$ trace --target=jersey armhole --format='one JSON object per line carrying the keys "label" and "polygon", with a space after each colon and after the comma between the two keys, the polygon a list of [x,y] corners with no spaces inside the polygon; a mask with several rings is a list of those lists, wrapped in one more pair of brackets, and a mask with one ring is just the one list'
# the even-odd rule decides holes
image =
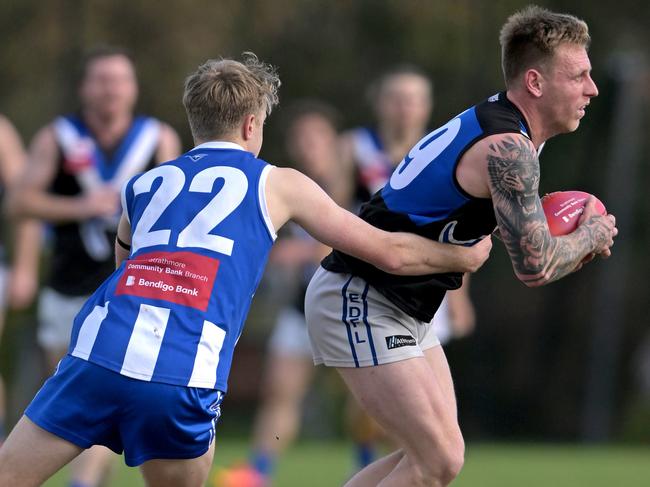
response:
{"label": "jersey armhole", "polygon": [[277,235],[275,229],[271,220],[267,205],[265,189],[268,176],[269,173],[275,166],[269,164],[264,167],[259,177],[258,190],[259,209],[267,230],[272,241],[276,241]]}

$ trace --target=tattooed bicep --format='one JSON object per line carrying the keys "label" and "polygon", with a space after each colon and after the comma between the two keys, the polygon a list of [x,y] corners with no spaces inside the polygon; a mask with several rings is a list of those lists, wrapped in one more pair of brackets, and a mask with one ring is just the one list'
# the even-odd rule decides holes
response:
{"label": "tattooed bicep", "polygon": [[487,147],[487,162],[490,190],[501,237],[508,250],[518,275],[536,274],[544,264],[544,256],[550,242],[550,238],[538,193],[540,173],[538,158],[533,144],[526,138],[516,135],[501,136]]}
{"label": "tattooed bicep", "polygon": [[488,145],[487,164],[492,196],[496,203],[505,200],[520,207],[527,214],[533,213],[536,209],[536,203],[538,196],[539,179],[540,175],[539,164],[534,146],[529,140],[521,136],[512,136],[508,135]]}

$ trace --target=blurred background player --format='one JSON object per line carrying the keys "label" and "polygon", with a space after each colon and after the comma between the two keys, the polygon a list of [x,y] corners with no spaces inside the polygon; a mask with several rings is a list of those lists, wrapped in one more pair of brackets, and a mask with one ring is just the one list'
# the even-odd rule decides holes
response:
{"label": "blurred background player", "polygon": [[[368,96],[375,118],[375,124],[354,128],[341,136],[343,160],[348,171],[354,174],[356,206],[366,202],[373,194],[384,186],[395,168],[414,145],[428,132],[427,128],[433,108],[433,83],[423,70],[413,65],[397,65],[386,71],[369,87]],[[467,279],[462,287],[447,294],[433,320],[433,326],[442,344],[455,337],[461,337],[471,332],[475,321],[474,308],[469,295]],[[376,423],[361,410],[352,399],[348,406],[348,425],[356,447],[355,462],[360,469],[374,460],[376,443],[384,438],[384,434]]]}
{"label": "blurred background player", "polygon": [[[277,459],[295,439],[300,427],[302,404],[314,374],[311,350],[304,315],[304,295],[311,276],[330,249],[311,237],[298,225],[290,223],[285,234],[280,236],[270,255],[269,262],[269,273],[280,273],[297,285],[288,284],[292,295],[288,304],[280,309],[270,338],[262,383],[261,400],[254,423],[250,464],[218,472],[214,480],[217,487],[261,487],[269,484],[274,472]],[[318,100],[299,100],[287,109],[285,146],[291,165],[318,183],[340,206],[350,207],[351,179],[342,176],[343,171],[337,128],[338,115],[332,107]]]}
{"label": "blurred background player", "polygon": [[[37,339],[44,352],[49,374],[67,351],[73,320],[87,298],[114,269],[114,240],[121,211],[119,197],[120,187],[132,176],[180,155],[180,140],[172,128],[152,117],[133,115],[139,91],[134,63],[127,51],[113,46],[98,46],[89,51],[83,59],[78,91],[81,110],[57,118],[39,131],[32,144],[26,174],[12,199],[11,209],[14,215],[38,218],[52,225],[53,241],[49,278],[39,297],[38,310],[39,325]],[[72,485],[76,487],[93,487],[99,484],[110,461],[111,453],[102,447],[94,447],[73,464]]]}
{"label": "blurred background player", "polygon": [[[7,222],[1,221],[0,226],[0,298],[0,339],[3,330],[6,311],[8,307],[20,309],[30,304],[35,294],[37,287],[38,256],[40,245],[40,226],[35,221],[23,221],[13,228],[13,235],[7,235]],[[0,198],[4,197],[5,192],[11,189],[18,179],[25,164],[25,151],[19,135],[8,119],[0,115]],[[0,445],[5,438],[5,427],[6,405],[4,383],[0,376]],[[11,268],[7,270],[6,263],[7,252],[4,243],[13,236],[13,256]]]}
{"label": "blurred background player", "polygon": [[356,181],[355,195],[358,204],[365,202],[378,190],[382,188],[395,168],[414,144],[425,134],[431,113],[433,101],[431,81],[418,67],[406,65],[400,65],[389,70],[377,79],[368,89],[368,96],[375,118],[374,124],[349,130],[342,135],[342,151],[343,161],[349,172],[353,173]]}

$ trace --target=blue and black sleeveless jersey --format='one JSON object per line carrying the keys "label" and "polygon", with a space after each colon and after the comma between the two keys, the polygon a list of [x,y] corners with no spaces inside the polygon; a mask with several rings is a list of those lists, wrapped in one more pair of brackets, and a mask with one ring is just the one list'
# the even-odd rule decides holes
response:
{"label": "blue and black sleeveless jersey", "polygon": [[[121,140],[113,148],[100,147],[95,137],[81,116],[72,114],[58,117],[52,124],[59,151],[56,173],[49,189],[51,193],[64,196],[74,196],[93,191],[98,185],[111,185],[117,193],[127,180],[137,174],[155,166],[155,155],[160,139],[160,122],[155,118],[143,116],[135,117]],[[65,295],[77,296],[90,295],[114,270],[113,248],[120,211],[111,218],[96,218],[82,222],[63,222],[52,226],[54,236],[51,269],[48,286]]]}
{"label": "blue and black sleeveless jersey", "polygon": [[[402,231],[415,233],[430,239],[453,244],[472,245],[494,230],[496,223],[491,199],[475,198],[465,192],[456,179],[456,168],[463,154],[476,142],[490,135],[502,133],[521,133],[528,137],[529,129],[521,112],[507,99],[506,94],[502,92],[463,112],[441,127],[423,137],[396,168],[387,184],[372,197],[360,210],[360,217],[377,227],[389,231]],[[397,276],[386,273],[371,265],[338,251],[334,251],[321,262],[325,269],[335,272],[347,272],[362,277],[403,311],[421,321],[430,322],[446,291],[460,287],[462,280],[461,273],[450,273],[421,276]]]}
{"label": "blue and black sleeveless jersey", "polygon": [[199,146],[176,160],[164,164],[133,178],[123,187],[122,200],[132,228],[131,255],[90,298],[75,319],[69,353],[132,378],[185,386],[218,389],[225,392],[234,349],[267,260],[275,235],[265,203],[265,182],[271,166],[235,144],[227,142],[210,142]]}

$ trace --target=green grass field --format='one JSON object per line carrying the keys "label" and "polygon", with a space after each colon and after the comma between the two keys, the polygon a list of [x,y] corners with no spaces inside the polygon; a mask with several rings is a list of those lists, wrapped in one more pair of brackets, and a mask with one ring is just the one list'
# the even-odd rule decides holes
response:
{"label": "green grass field", "polygon": [[[650,447],[594,447],[527,444],[468,444],[465,468],[453,486],[462,487],[650,487]],[[343,442],[304,442],[295,446],[283,457],[278,469],[275,487],[327,487],[340,486],[351,471],[350,445]],[[233,463],[246,457],[246,445],[243,441],[227,439],[218,444],[215,457],[215,468]],[[121,462],[116,467],[108,487],[134,487],[143,485],[137,469],[128,468]],[[66,487],[66,472],[61,472],[45,486],[48,487]]]}

